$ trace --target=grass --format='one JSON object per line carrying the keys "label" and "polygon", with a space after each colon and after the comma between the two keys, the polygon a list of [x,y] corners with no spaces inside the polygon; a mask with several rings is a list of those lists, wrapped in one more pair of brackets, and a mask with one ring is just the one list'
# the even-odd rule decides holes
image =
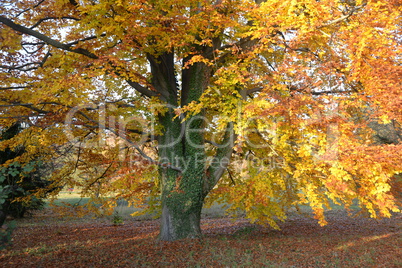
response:
{"label": "grass", "polygon": [[[79,192],[75,191],[76,192],[62,191],[61,191],[53,202],[54,205],[62,205],[67,204],[71,205],[82,204],[80,205],[85,204],[88,202],[89,198],[84,197],[84,198],[81,197]],[[50,203],[50,201],[48,201],[47,204],[48,206]]]}
{"label": "grass", "polygon": [[[53,201],[52,205],[60,206],[62,207],[68,205],[73,206],[86,204],[90,199],[86,197],[82,198],[78,192],[61,191],[57,197],[57,199]],[[116,215],[116,212],[123,220],[129,220],[133,218],[130,214],[132,214],[141,210],[138,208],[128,206],[127,201],[121,200],[123,201],[119,201],[112,215]],[[218,218],[227,216],[224,209],[222,204],[214,204],[207,208],[203,208],[202,213],[202,218]],[[137,220],[153,220],[158,216],[154,215],[143,215],[135,216],[134,219]],[[46,207],[51,207],[50,203],[48,200]]]}

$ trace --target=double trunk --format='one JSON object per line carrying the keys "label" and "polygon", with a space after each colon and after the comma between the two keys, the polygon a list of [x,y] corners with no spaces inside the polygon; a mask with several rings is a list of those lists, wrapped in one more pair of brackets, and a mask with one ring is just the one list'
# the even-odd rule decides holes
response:
{"label": "double trunk", "polygon": [[225,135],[222,144],[227,144],[216,150],[215,162],[225,158],[224,164],[214,167],[206,167],[206,154],[204,146],[204,132],[206,121],[202,112],[197,114],[187,115],[186,121],[176,117],[175,108],[179,105],[183,107],[193,101],[198,101],[208,84],[211,73],[210,68],[204,63],[198,62],[187,65],[192,56],[183,59],[183,70],[181,74],[181,82],[180,89],[177,82],[173,52],[160,55],[156,58],[150,55],[148,57],[152,74],[152,83],[165,107],[165,112],[158,114],[158,121],[162,128],[163,134],[158,137],[158,149],[160,169],[162,212],[160,235],[160,240],[171,241],[186,238],[193,238],[201,236],[200,222],[202,209],[205,197],[218,181],[225,169],[232,151],[233,140],[231,135],[233,128]]}
{"label": "double trunk", "polygon": [[176,118],[175,109],[180,102],[182,106],[201,97],[206,85],[207,73],[207,67],[201,63],[195,63],[187,70],[183,71],[182,77],[181,94],[175,82],[175,73],[170,66],[174,67],[172,59],[169,55],[165,55],[150,63],[154,74],[154,85],[160,88],[161,95],[166,105],[166,111],[158,116],[159,122],[163,129],[163,135],[159,136],[158,144],[159,162],[161,163],[160,172],[162,199],[162,212],[160,236],[160,240],[171,241],[184,238],[192,238],[201,236],[200,222],[201,212],[206,194],[205,187],[205,160],[206,156],[204,148],[204,120],[201,114],[193,115],[183,123],[180,118]]}

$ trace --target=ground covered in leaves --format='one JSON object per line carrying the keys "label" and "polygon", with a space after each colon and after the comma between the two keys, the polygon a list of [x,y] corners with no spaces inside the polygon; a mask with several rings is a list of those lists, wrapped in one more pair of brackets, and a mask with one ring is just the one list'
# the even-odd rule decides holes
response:
{"label": "ground covered in leaves", "polygon": [[357,217],[351,218],[343,211],[328,212],[328,226],[321,227],[310,217],[294,215],[281,225],[281,230],[276,230],[251,224],[245,219],[232,220],[228,218],[206,219],[202,220],[202,228],[205,235],[202,240],[186,240],[169,243],[157,242],[158,220],[146,221],[125,220],[123,224],[114,226],[109,218],[93,219],[79,219],[59,218],[47,211],[36,214],[32,218],[18,221],[18,227],[13,233],[13,246],[0,252],[0,267],[179,267],[402,267],[402,214],[397,214],[390,219],[377,220]]}

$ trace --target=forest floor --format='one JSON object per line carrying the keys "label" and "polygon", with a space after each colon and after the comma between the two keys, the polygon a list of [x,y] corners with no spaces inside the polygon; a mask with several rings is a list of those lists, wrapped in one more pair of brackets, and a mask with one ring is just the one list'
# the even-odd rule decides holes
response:
{"label": "forest floor", "polygon": [[48,208],[27,219],[19,220],[13,234],[12,245],[7,249],[0,251],[0,267],[166,267],[402,267],[402,214],[399,213],[388,219],[377,220],[368,218],[357,217],[351,218],[342,210],[331,211],[327,213],[328,226],[320,227],[313,218],[305,215],[293,215],[285,222],[280,224],[281,230],[277,230],[252,224],[246,219],[208,218],[202,220],[203,240],[185,240],[169,243],[157,241],[159,222],[155,220],[142,220],[126,219],[123,224],[113,225],[111,218],[60,218]]}

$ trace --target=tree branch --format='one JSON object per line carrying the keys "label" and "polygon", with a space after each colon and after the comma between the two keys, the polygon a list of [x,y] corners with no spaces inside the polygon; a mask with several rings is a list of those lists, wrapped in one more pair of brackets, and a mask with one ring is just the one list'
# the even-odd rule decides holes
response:
{"label": "tree branch", "polygon": [[[0,65],[0,68],[4,69],[13,70],[18,70],[26,72],[29,71],[36,69],[40,68],[38,67],[43,67],[43,66],[46,61],[51,55],[50,51],[48,51],[42,60],[43,61],[37,62],[33,62],[24,64],[20,66],[12,66]],[[25,69],[22,68],[29,66],[30,66],[33,65],[38,65],[36,66]]]}
{"label": "tree branch", "polygon": [[[89,40],[97,38],[97,36],[92,36],[66,44],[64,44],[56,40],[50,38],[36,31],[21,25],[15,23],[9,19],[4,17],[5,16],[0,16],[0,22],[11,28],[16,31],[25,34],[35,37],[54,47],[62,49],[71,52],[83,55],[93,59],[98,59],[98,56],[91,52],[85,49],[81,48],[76,48],[78,49],[70,48],[74,45],[80,42]],[[138,83],[127,79],[126,82],[140,93],[148,97],[157,96],[157,93],[146,88],[142,86]]]}
{"label": "tree branch", "polygon": [[12,104],[0,105],[0,108],[5,107],[12,107],[19,106],[26,107],[30,109],[39,113],[40,114],[46,114],[50,112],[48,111],[47,111],[34,107],[33,104],[29,104],[28,102],[28,104],[18,103],[10,103]]}
{"label": "tree branch", "polygon": [[352,16],[354,13],[360,9],[361,9],[367,5],[367,2],[366,2],[362,4],[362,5],[354,7],[355,8],[351,9],[349,13],[337,19],[335,19],[324,24],[318,27],[318,29],[319,29],[330,26],[337,23],[345,20]]}
{"label": "tree branch", "polygon": [[16,119],[25,118],[29,118],[33,116],[27,115],[21,115],[19,116],[0,116],[0,119]]}
{"label": "tree branch", "polygon": [[[144,158],[151,163],[159,166],[163,168],[168,168],[177,171],[181,173],[183,172],[181,168],[168,164],[160,163],[160,162],[153,159],[149,156],[134,142],[129,139],[126,135],[122,135],[118,133],[118,132],[111,128],[101,124],[100,122],[97,122],[99,128],[106,129],[113,133],[113,134],[129,143],[132,147],[134,147],[139,154]],[[93,120],[91,121],[95,122],[97,121]]]}
{"label": "tree branch", "polygon": [[28,88],[28,86],[13,86],[9,87],[0,87],[0,90],[8,90],[17,89],[21,89]]}
{"label": "tree branch", "polygon": [[80,19],[73,17],[67,16],[63,16],[65,17],[49,17],[43,18],[41,19],[32,26],[29,28],[32,29],[38,26],[43,22],[49,20],[64,19],[68,19],[72,20],[79,21]]}
{"label": "tree branch", "polygon": [[43,41],[52,46],[58,48],[71,52],[83,55],[93,59],[98,59],[98,56],[91,52],[85,49],[81,48],[80,48],[75,49],[70,47],[72,46],[68,44],[64,44],[45,35],[36,31],[21,25],[15,23],[11,20],[3,16],[0,16],[0,22],[18,32],[32,36],[38,38],[38,39]]}
{"label": "tree branch", "polygon": [[70,4],[71,4],[76,7],[80,7],[79,6],[76,0],[69,0]]}
{"label": "tree branch", "polygon": [[[85,38],[74,41],[66,44],[68,46],[72,46],[78,44],[80,42],[91,40],[98,38],[98,36],[94,35],[95,36],[90,36]],[[103,37],[107,35],[106,34],[102,34],[99,36]]]}
{"label": "tree branch", "polygon": [[204,183],[204,194],[206,195],[217,183],[229,165],[231,156],[233,152],[234,143],[236,138],[236,134],[234,132],[234,126],[233,122],[229,122],[226,128],[226,131],[221,144],[218,148],[214,158],[213,163],[219,163],[219,165],[210,166],[208,169],[208,175]]}
{"label": "tree branch", "polygon": [[140,85],[139,83],[131,81],[132,80],[126,80],[127,83],[136,90],[140,93],[148,97],[158,96],[157,92],[152,91],[148,89],[147,88]]}
{"label": "tree branch", "polygon": [[247,95],[257,92],[261,91],[263,88],[261,87],[256,87],[251,89],[250,89],[246,91],[246,95]]}
{"label": "tree branch", "polygon": [[92,181],[92,182],[85,186],[86,189],[88,189],[94,185],[95,183],[99,182],[100,179],[104,178],[110,168],[112,167],[113,163],[112,161],[105,169],[101,175]]}
{"label": "tree branch", "polygon": [[43,3],[44,2],[46,1],[44,0],[40,0],[37,4],[32,7],[26,9],[22,11],[15,16],[15,18],[19,17],[20,15],[32,9],[37,7]]}
{"label": "tree branch", "polygon": [[311,92],[312,95],[317,95],[334,94],[340,94],[353,93],[353,91],[349,90],[331,90],[327,91],[319,91]]}

